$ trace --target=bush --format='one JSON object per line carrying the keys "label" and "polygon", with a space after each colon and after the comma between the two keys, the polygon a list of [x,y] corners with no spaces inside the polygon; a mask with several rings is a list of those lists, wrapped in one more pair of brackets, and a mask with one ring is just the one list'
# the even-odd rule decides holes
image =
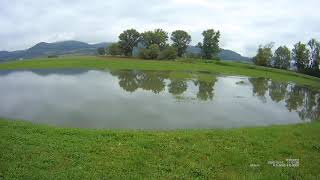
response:
{"label": "bush", "polygon": [[177,52],[176,48],[172,47],[167,47],[167,48],[160,52],[159,57],[158,55],[158,59],[163,60],[175,60],[177,57]]}
{"label": "bush", "polygon": [[179,59],[178,61],[186,63],[195,63],[199,61],[198,59],[192,58],[182,58],[184,59]]}
{"label": "bush", "polygon": [[221,62],[221,58],[218,56],[216,56],[212,59],[219,62],[220,60]]}
{"label": "bush", "polygon": [[319,77],[320,79],[320,70],[306,69],[302,70],[301,69],[301,73],[316,77]]}
{"label": "bush", "polygon": [[197,59],[201,59],[202,57],[201,53],[190,53],[192,52],[184,54],[184,58]]}
{"label": "bush", "polygon": [[150,46],[150,47],[146,49],[141,49],[140,56],[141,58],[146,59],[157,59],[160,53],[160,49],[158,45],[154,44],[153,44],[151,45]]}
{"label": "bush", "polygon": [[58,58],[58,55],[49,55],[48,58]]}
{"label": "bush", "polygon": [[161,51],[159,46],[157,44],[153,44],[148,48],[144,48],[140,50],[140,58],[147,59],[151,59],[168,60],[173,60],[177,58],[177,50],[173,47],[169,46],[165,48],[165,49]]}
{"label": "bush", "polygon": [[150,50],[145,48],[141,49],[140,48],[140,52],[139,57],[143,59],[151,59],[150,54]]}
{"label": "bush", "polygon": [[109,46],[111,47],[108,47],[108,54],[112,55],[113,56],[118,56],[116,55],[120,56],[123,55],[123,52],[119,44],[120,43],[114,43]]}
{"label": "bush", "polygon": [[105,55],[106,53],[105,48],[101,47],[97,49],[97,50],[98,55],[102,56],[100,55]]}

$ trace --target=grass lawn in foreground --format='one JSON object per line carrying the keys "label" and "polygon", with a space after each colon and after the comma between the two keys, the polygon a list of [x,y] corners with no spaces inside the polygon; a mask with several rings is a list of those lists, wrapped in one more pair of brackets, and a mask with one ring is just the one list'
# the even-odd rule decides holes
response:
{"label": "grass lawn in foreground", "polygon": [[[320,132],[320,122],[307,124],[221,130],[216,129],[210,130],[180,130],[172,131],[94,130],[63,128],[58,128],[18,121],[14,121],[2,119],[0,123],[0,165],[0,177],[7,179],[105,179],[114,177],[139,179],[144,178],[200,178],[237,179],[241,178],[252,179],[320,179]],[[283,161],[290,159],[299,159],[300,167],[275,167],[268,165],[268,161]]]}

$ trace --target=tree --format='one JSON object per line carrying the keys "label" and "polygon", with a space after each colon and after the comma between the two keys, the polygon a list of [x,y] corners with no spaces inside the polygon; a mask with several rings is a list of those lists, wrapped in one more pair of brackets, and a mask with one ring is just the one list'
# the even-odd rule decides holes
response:
{"label": "tree", "polygon": [[186,32],[182,30],[175,30],[171,35],[171,39],[173,42],[172,46],[176,48],[177,49],[177,53],[178,57],[182,57],[191,41],[191,36]]}
{"label": "tree", "polygon": [[311,65],[310,63],[312,70],[319,71],[319,67],[320,55],[320,44],[316,39],[312,39],[308,42],[309,48],[310,46],[311,56]]}
{"label": "tree", "polygon": [[148,31],[141,34],[141,41],[143,45],[147,48],[154,44],[158,45],[161,50],[165,48],[167,46],[168,34],[168,33],[161,29],[156,29],[153,31]]}
{"label": "tree", "polygon": [[132,52],[134,47],[138,45],[140,38],[140,33],[134,29],[130,29],[125,31],[119,35],[119,44],[122,50],[126,56],[132,56]]}
{"label": "tree", "polygon": [[281,46],[275,51],[274,58],[274,67],[282,69],[288,69],[290,67],[291,53],[289,49],[285,46]]}
{"label": "tree", "polygon": [[159,53],[158,59],[163,60],[173,60],[177,58],[177,52],[176,48],[175,48],[171,46],[170,46],[166,48]]}
{"label": "tree", "polygon": [[262,66],[271,66],[271,63],[273,55],[272,51],[273,43],[270,43],[264,46],[260,45],[256,56],[252,58],[254,59],[253,60],[254,64]]}
{"label": "tree", "polygon": [[212,29],[208,29],[210,30],[207,30],[202,33],[203,37],[203,43],[198,43],[198,47],[202,49],[203,57],[207,59],[217,58],[215,57],[217,57],[219,52],[220,52],[219,42],[220,36],[220,31],[216,31]]}
{"label": "tree", "polygon": [[105,55],[106,53],[105,48],[101,47],[97,49],[97,51],[98,55]]}
{"label": "tree", "polygon": [[119,44],[120,43],[115,43],[111,44],[108,48],[108,52],[109,54],[114,56],[119,55],[123,55],[123,52]]}
{"label": "tree", "polygon": [[293,49],[292,51],[293,59],[295,60],[298,71],[303,71],[308,67],[309,61],[309,56],[310,52],[307,48],[307,45],[300,42],[296,44],[295,44]]}

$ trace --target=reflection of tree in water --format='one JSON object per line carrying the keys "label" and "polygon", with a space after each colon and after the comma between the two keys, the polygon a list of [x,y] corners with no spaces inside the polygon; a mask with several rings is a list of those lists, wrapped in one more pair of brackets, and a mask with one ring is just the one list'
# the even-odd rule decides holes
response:
{"label": "reflection of tree in water", "polygon": [[111,74],[118,77],[119,81],[119,86],[123,88],[125,91],[129,92],[133,92],[137,90],[139,88],[141,88],[145,90],[149,90],[155,93],[159,93],[163,91],[165,88],[165,83],[164,81],[166,77],[164,73],[158,73],[150,71],[113,71],[115,72],[111,72]]}
{"label": "reflection of tree in water", "polygon": [[298,108],[302,106],[305,96],[305,91],[306,89],[300,86],[294,85],[290,88],[290,89],[288,93],[288,98],[286,100],[286,107],[287,107],[289,111],[298,110]]}
{"label": "reflection of tree in water", "polygon": [[320,117],[320,94],[314,91],[311,91],[306,89],[304,100],[303,104],[302,105],[299,109],[298,111],[300,118],[304,120],[306,119],[315,120]]}
{"label": "reflection of tree in water", "polygon": [[[266,94],[269,90],[269,95],[271,100],[278,103],[284,99],[286,106],[289,111],[296,111],[302,120],[317,120],[320,116],[320,92],[311,90],[305,87],[297,85],[289,85],[286,83],[274,82],[264,78],[249,78],[253,88],[253,94],[266,102]],[[168,77],[167,73],[147,71],[116,71],[111,73],[111,74],[118,77],[120,86],[127,92],[133,92],[140,88],[151,91],[155,93],[159,93],[165,90],[165,81]],[[214,96],[214,86],[217,80],[214,76],[211,80],[195,80],[194,83],[198,88],[197,98],[200,100],[212,100]],[[188,86],[186,81],[181,79],[172,79],[168,86],[169,92],[174,95],[181,95],[187,90]]]}
{"label": "reflection of tree in water", "polygon": [[272,81],[269,88],[269,95],[272,100],[276,102],[279,102],[285,99],[285,98],[287,91],[288,84],[287,83],[283,83],[277,82]]}
{"label": "reflection of tree in water", "polygon": [[266,102],[266,92],[267,92],[269,87],[268,84],[269,80],[265,78],[249,78],[250,83],[251,83],[253,88],[253,92],[254,96],[258,96],[263,102]]}
{"label": "reflection of tree in water", "polygon": [[165,81],[165,75],[160,73],[150,72],[140,72],[137,78],[139,83],[139,87],[140,87],[145,90],[149,90],[157,94],[165,90],[165,84],[164,79]]}
{"label": "reflection of tree in water", "polygon": [[197,94],[197,98],[204,101],[208,100],[212,100],[214,96],[214,86],[217,81],[216,77],[213,77],[213,79],[209,81],[205,81],[197,80],[194,82],[195,85],[199,87],[198,93]]}
{"label": "reflection of tree in water", "polygon": [[137,79],[137,72],[133,71],[118,71],[116,72],[112,72],[112,75],[114,75],[118,76],[119,80],[119,86],[124,89],[124,90],[128,92],[132,92],[136,91],[139,87],[139,83]]}
{"label": "reflection of tree in water", "polygon": [[186,91],[188,87],[187,84],[187,82],[183,80],[175,79],[173,80],[171,80],[171,82],[168,86],[169,90],[169,94],[170,93],[174,95],[180,95]]}
{"label": "reflection of tree in water", "polygon": [[[123,88],[126,92],[133,92],[140,88],[157,93],[159,93],[165,90],[165,79],[168,79],[168,73],[164,72],[142,71],[115,71],[110,73],[118,77],[119,81],[119,86]],[[194,84],[199,87],[198,93],[197,94],[197,98],[201,100],[212,100],[214,95],[214,85],[217,80],[215,76],[211,78],[213,79],[204,81],[200,80],[195,80]],[[171,79],[168,88],[170,93],[174,95],[181,95],[187,90],[188,86],[186,81],[182,79]]]}
{"label": "reflection of tree in water", "polygon": [[249,78],[249,82],[250,81],[253,87],[253,94],[261,98],[266,103],[266,92],[269,91],[269,95],[272,101],[277,102],[277,103],[285,99],[286,108],[290,111],[296,111],[302,120],[317,120],[320,116],[320,92],[310,90],[308,88],[297,85],[288,85],[288,83],[283,83],[271,81],[270,86],[268,86],[269,80],[262,78]]}

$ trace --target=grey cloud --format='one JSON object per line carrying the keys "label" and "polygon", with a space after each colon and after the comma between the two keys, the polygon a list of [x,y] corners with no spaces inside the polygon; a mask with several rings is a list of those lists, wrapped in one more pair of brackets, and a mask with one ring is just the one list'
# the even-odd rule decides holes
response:
{"label": "grey cloud", "polygon": [[213,28],[221,30],[222,34],[221,47],[237,51],[245,55],[252,56],[255,52],[255,47],[262,43],[273,41],[280,45],[284,44],[289,45],[300,40],[306,41],[313,37],[320,37],[319,31],[320,25],[319,21],[320,15],[317,11],[319,4],[318,0],[295,1],[285,0],[274,0],[266,1],[254,0],[232,1],[214,0],[152,0],[148,1],[140,0],[81,0],[77,1],[49,0],[44,1],[36,0],[1,0],[0,6],[0,50],[14,50],[27,48],[40,41],[47,41],[51,42],[72,39],[90,42],[115,41],[122,30],[129,28],[135,28],[141,31],[149,30],[158,27],[171,31],[178,29],[184,29],[193,35],[193,45],[201,40],[201,31],[207,28]]}

